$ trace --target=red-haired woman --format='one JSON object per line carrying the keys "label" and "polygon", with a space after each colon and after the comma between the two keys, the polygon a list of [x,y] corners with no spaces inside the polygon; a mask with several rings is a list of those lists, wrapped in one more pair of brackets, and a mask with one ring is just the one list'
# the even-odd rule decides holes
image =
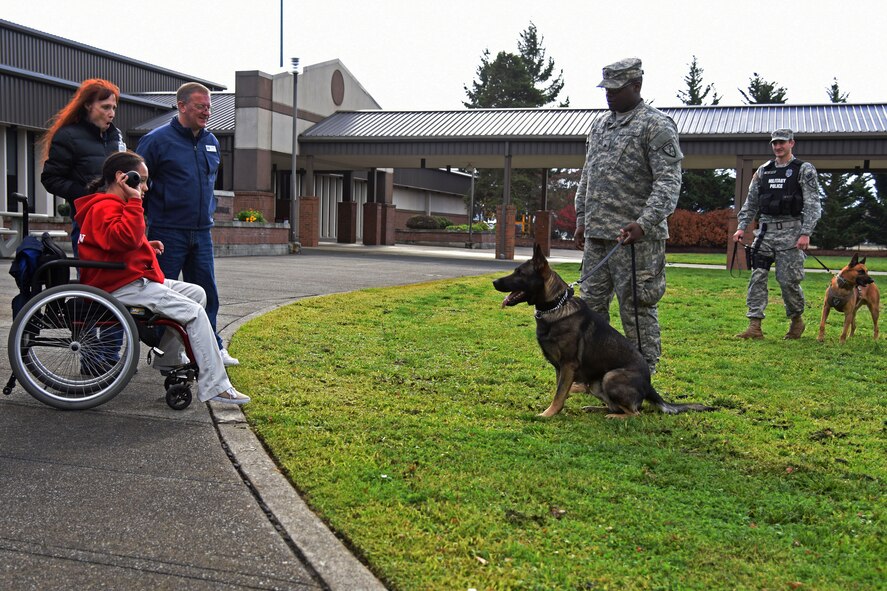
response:
{"label": "red-haired woman", "polygon": [[76,257],[78,247],[79,227],[74,218],[74,200],[88,193],[86,186],[102,173],[102,166],[107,156],[115,152],[127,150],[121,133],[113,124],[120,93],[117,85],[102,79],[89,79],[82,83],[70,101],[54,116],[50,127],[42,139],[42,153],[44,164],[41,181],[48,192],[65,199],[71,208],[72,229],[71,234],[73,250]]}

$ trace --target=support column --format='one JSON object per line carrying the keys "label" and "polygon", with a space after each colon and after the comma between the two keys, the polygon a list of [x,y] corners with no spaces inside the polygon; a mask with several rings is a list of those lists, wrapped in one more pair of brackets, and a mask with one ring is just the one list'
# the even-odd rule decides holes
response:
{"label": "support column", "polygon": [[345,173],[343,177],[342,202],[337,204],[337,243],[352,244],[357,242],[357,205],[353,200],[353,173],[349,171]]}
{"label": "support column", "polygon": [[300,196],[299,201],[299,242],[304,247],[316,247],[319,243],[319,198],[314,196]]}
{"label": "support column", "polygon": [[549,258],[551,252],[551,221],[552,215],[550,211],[536,211],[534,218],[534,242],[539,245],[544,255]]}
{"label": "support column", "polygon": [[[747,192],[756,168],[753,159],[737,156],[736,166],[735,205],[728,219],[728,230],[726,260],[728,268],[732,260],[735,269],[748,270],[744,249],[740,245],[734,261],[733,257],[736,244],[733,241],[732,237],[738,227],[738,213],[747,196]],[[745,229],[745,242],[749,243],[756,225],[754,221]]]}
{"label": "support column", "polygon": [[383,204],[369,202],[364,204],[363,209],[363,245],[377,245],[381,244],[382,234],[382,226],[383,214],[382,212]]}
{"label": "support column", "polygon": [[515,220],[516,208],[513,204],[497,206],[496,243],[496,259],[513,260],[515,252]]}
{"label": "support column", "polygon": [[515,227],[516,207],[511,204],[511,181],[512,159],[509,142],[505,142],[504,174],[502,206],[497,207],[496,244],[496,259],[514,260],[515,240]]}
{"label": "support column", "polygon": [[378,171],[375,167],[368,171],[367,178],[367,201],[363,207],[363,245],[378,245],[382,243],[382,211],[380,195],[378,183]]}

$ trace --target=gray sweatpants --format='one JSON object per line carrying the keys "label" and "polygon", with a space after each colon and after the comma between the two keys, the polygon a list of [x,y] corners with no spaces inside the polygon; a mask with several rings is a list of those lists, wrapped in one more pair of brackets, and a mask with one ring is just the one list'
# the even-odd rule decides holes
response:
{"label": "gray sweatpants", "polygon": [[[139,279],[114,291],[112,295],[125,305],[146,307],[153,312],[180,323],[185,329],[199,370],[197,382],[198,397],[199,401],[206,401],[231,388],[232,384],[228,378],[214,332],[204,308],[206,301],[206,294],[201,286],[167,278],[163,284],[145,279]],[[178,351],[169,351],[168,353],[178,360]]]}

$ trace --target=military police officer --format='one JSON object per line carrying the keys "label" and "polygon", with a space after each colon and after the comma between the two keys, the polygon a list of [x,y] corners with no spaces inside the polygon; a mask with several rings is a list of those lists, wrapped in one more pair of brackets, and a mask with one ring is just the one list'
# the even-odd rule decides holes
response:
{"label": "military police officer", "polygon": [[[610,112],[599,116],[593,121],[586,145],[586,158],[575,200],[577,223],[575,238],[577,248],[584,249],[583,270],[588,271],[595,267],[619,241],[623,244],[607,262],[582,283],[580,294],[593,310],[607,316],[613,295],[617,295],[624,334],[634,342],[640,342],[641,352],[653,373],[661,353],[657,305],[665,290],[665,241],[668,237],[667,217],[675,210],[681,184],[681,154],[675,123],[666,115],[645,103],[641,96],[643,70],[641,60],[630,57],[603,68],[603,78],[598,86],[604,88]],[[632,251],[634,251],[637,273],[637,301],[635,306],[632,287]],[[636,328],[635,312],[640,332],[640,340]]]}
{"label": "military police officer", "polygon": [[751,249],[751,274],[748,287],[747,300],[749,327],[736,337],[760,339],[764,337],[761,326],[768,298],[768,278],[770,266],[775,262],[777,280],[780,286],[786,314],[792,321],[784,339],[799,339],[805,327],[802,317],[805,305],[804,295],[800,284],[804,277],[804,252],[809,247],[810,237],[821,214],[820,190],[814,165],[793,157],[794,137],[792,129],[781,128],[771,134],[771,146],[775,157],[757,169],[750,184],[747,198],[738,215],[738,228],[732,239],[740,243],[748,226],[757,215],[760,222]]}

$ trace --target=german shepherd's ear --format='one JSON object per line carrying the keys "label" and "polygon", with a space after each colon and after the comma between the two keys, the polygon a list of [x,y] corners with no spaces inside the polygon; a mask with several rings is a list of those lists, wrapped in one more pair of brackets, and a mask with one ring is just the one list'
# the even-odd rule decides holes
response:
{"label": "german shepherd's ear", "polygon": [[534,243],[533,254],[532,260],[536,269],[540,271],[544,270],[548,265],[547,260],[542,252],[541,247],[538,243]]}
{"label": "german shepherd's ear", "polygon": [[863,258],[859,260],[859,264],[865,265],[866,263],[866,258],[868,257],[863,257]]}
{"label": "german shepherd's ear", "polygon": [[849,266],[852,267],[856,266],[859,263],[858,258],[858,254],[855,253],[851,259]]}

